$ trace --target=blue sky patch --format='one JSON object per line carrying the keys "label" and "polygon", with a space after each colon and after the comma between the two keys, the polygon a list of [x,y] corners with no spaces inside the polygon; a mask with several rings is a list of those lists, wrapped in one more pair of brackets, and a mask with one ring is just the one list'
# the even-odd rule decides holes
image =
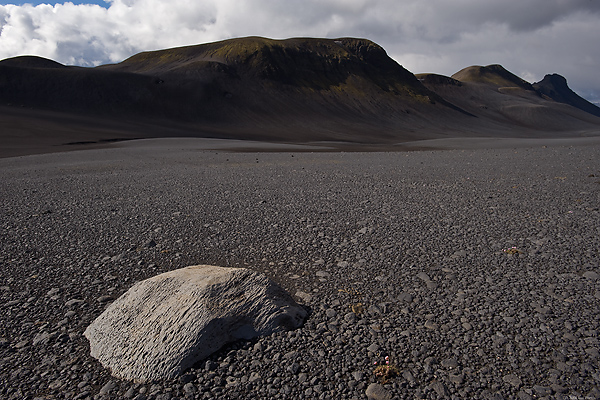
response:
{"label": "blue sky patch", "polygon": [[[37,1],[0,1],[0,5],[6,5],[11,4],[20,6],[26,4],[30,4],[34,6],[41,4],[48,4],[52,5],[59,4],[64,4],[65,2],[38,1]],[[77,4],[94,4],[99,5],[103,7],[108,8],[110,4],[103,0],[98,0],[94,1],[69,1],[70,3]]]}

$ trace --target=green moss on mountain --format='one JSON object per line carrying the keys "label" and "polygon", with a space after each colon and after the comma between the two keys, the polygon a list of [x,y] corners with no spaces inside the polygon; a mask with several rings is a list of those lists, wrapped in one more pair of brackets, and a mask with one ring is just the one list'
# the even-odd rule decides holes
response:
{"label": "green moss on mountain", "polygon": [[142,53],[133,56],[119,64],[107,67],[114,69],[133,72],[152,74],[177,73],[203,73],[208,77],[217,72],[226,72],[233,76],[264,80],[279,84],[314,90],[328,90],[334,87],[347,86],[349,77],[357,77],[375,85],[381,91],[409,95],[413,93],[424,96],[429,95],[412,74],[388,57],[384,49],[369,40],[349,38],[331,39],[299,38],[283,40],[276,40],[257,37],[247,37],[206,44]]}

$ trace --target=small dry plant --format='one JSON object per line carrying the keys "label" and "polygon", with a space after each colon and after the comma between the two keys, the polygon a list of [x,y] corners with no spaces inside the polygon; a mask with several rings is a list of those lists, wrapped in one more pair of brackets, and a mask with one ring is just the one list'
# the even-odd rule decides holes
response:
{"label": "small dry plant", "polygon": [[[385,365],[380,365],[375,368],[374,373],[377,378],[381,384],[385,384],[391,379],[400,375],[400,370],[396,366],[389,364],[389,358],[387,355],[385,358]],[[377,362],[374,363],[377,364]]]}
{"label": "small dry plant", "polygon": [[400,374],[400,370],[396,366],[392,365],[381,365],[375,368],[374,373],[377,378],[381,384],[385,384],[391,379],[398,376]]}
{"label": "small dry plant", "polygon": [[503,248],[503,252],[508,254],[513,255],[522,253],[523,252],[519,250],[515,247],[510,247],[512,248],[504,249]]}
{"label": "small dry plant", "polygon": [[350,300],[351,304],[349,305],[351,309],[355,314],[359,314],[363,312],[364,312],[364,306],[362,302],[359,302],[360,298],[362,297],[362,293],[358,292],[356,289],[350,288],[348,289],[339,289],[338,292],[343,293],[344,293],[350,296]]}

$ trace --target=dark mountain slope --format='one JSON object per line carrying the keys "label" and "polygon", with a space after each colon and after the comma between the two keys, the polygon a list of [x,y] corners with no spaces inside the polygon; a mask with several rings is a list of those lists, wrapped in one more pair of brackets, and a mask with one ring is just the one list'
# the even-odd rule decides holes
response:
{"label": "dark mountain slope", "polygon": [[94,68],[34,68],[30,66],[49,64],[41,59],[0,64],[0,103],[61,112],[169,127],[176,123],[193,135],[199,130],[217,130],[227,132],[227,136],[260,139],[301,141],[310,140],[344,140],[364,142],[399,141],[416,137],[430,137],[438,127],[431,118],[464,118],[461,110],[426,88],[410,73],[390,58],[380,46],[365,39],[314,39],[304,38],[279,40],[251,37],[213,43],[137,54],[121,63]]}
{"label": "dark mountain slope", "polygon": [[248,100],[249,93],[256,104],[259,100],[265,105],[272,105],[272,98],[285,95],[292,104],[297,97],[303,104],[307,99],[328,109],[330,100],[339,100],[329,114],[334,116],[340,105],[347,104],[356,116],[364,115],[370,117],[373,112],[380,115],[381,109],[372,110],[370,105],[375,101],[395,103],[389,110],[393,115],[397,106],[407,107],[438,103],[454,109],[455,107],[424,87],[413,75],[389,57],[381,47],[368,40],[350,38],[330,39],[299,38],[283,40],[275,40],[256,37],[249,37],[206,44],[137,54],[119,64],[100,67],[105,70],[132,72],[158,76],[169,84],[187,83],[192,76],[197,82],[219,88],[228,100],[234,97]]}
{"label": "dark mountain slope", "polygon": [[506,70],[501,65],[491,65],[486,67],[476,66],[466,68],[455,74],[450,78],[432,74],[423,74],[418,76],[421,82],[430,89],[450,102],[475,115],[496,124],[510,126],[514,129],[551,133],[593,130],[600,124],[600,120],[576,108],[543,97],[532,85]]}
{"label": "dark mountain slope", "polygon": [[166,88],[160,87],[160,79],[146,75],[97,69],[65,66],[50,64],[50,60],[30,58],[24,62],[13,58],[10,63],[0,62],[0,104],[96,116],[115,118],[160,118],[179,117],[185,114],[185,104],[178,103],[177,99],[183,95],[188,100],[194,100],[199,94],[191,90],[179,90],[174,94]]}
{"label": "dark mountain slope", "polygon": [[465,68],[451,78],[433,74],[415,76],[389,57],[383,48],[368,40],[351,38],[329,39],[298,38],[283,40],[249,37],[192,46],[140,53],[120,63],[91,68],[70,67],[34,56],[18,57],[0,61],[0,132],[16,141],[21,137],[37,137],[40,143],[59,143],[144,137],[185,136],[217,137],[294,142],[329,141],[384,144],[443,137],[470,136],[503,137],[587,134],[599,130],[600,119],[573,107],[540,94],[533,86],[498,65]]}
{"label": "dark mountain slope", "polygon": [[362,39],[343,38],[335,40],[327,39],[301,38],[282,40],[275,40],[257,37],[248,37],[207,44],[137,54],[119,64],[100,67],[107,69],[157,75],[173,75],[188,76],[196,74],[200,76],[213,77],[221,73],[237,78],[252,77],[294,87],[318,90],[327,90],[345,83],[350,76],[361,77],[373,84],[379,89],[388,92],[396,90],[414,95],[429,95],[428,91],[420,85],[413,75],[390,58],[381,47],[370,41]]}
{"label": "dark mountain slope", "polygon": [[17,57],[9,58],[0,61],[0,66],[5,66],[23,68],[66,68],[66,66],[55,61],[40,57],[36,56],[19,56]]}
{"label": "dark mountain slope", "polygon": [[544,77],[542,81],[533,84],[533,87],[540,93],[555,101],[567,104],[587,112],[596,116],[600,117],[600,108],[588,101],[582,98],[570,89],[567,84],[567,80],[559,74],[549,74]]}

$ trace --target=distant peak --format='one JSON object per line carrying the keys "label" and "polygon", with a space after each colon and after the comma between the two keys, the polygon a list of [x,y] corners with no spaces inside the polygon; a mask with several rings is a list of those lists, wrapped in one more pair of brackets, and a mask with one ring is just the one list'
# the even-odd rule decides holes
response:
{"label": "distant peak", "polygon": [[496,64],[485,66],[473,66],[465,68],[451,76],[453,78],[462,82],[472,82],[483,83],[499,87],[519,87],[526,90],[534,90],[531,84],[505,69],[502,65]]}
{"label": "distant peak", "polygon": [[561,85],[568,86],[566,78],[556,73],[552,73],[554,74],[549,74],[545,75],[543,79],[540,83],[543,82],[547,82],[551,83],[555,85]]}
{"label": "distant peak", "polygon": [[43,57],[26,55],[27,56],[19,56],[5,59],[0,61],[0,65],[5,66],[25,68],[64,68],[65,66],[57,62]]}
{"label": "distant peak", "polygon": [[568,85],[566,78],[558,74],[546,74],[542,81],[533,84],[533,87],[541,94],[553,100],[561,103],[565,103],[594,115],[600,117],[600,108],[594,104],[584,99],[571,90]]}

